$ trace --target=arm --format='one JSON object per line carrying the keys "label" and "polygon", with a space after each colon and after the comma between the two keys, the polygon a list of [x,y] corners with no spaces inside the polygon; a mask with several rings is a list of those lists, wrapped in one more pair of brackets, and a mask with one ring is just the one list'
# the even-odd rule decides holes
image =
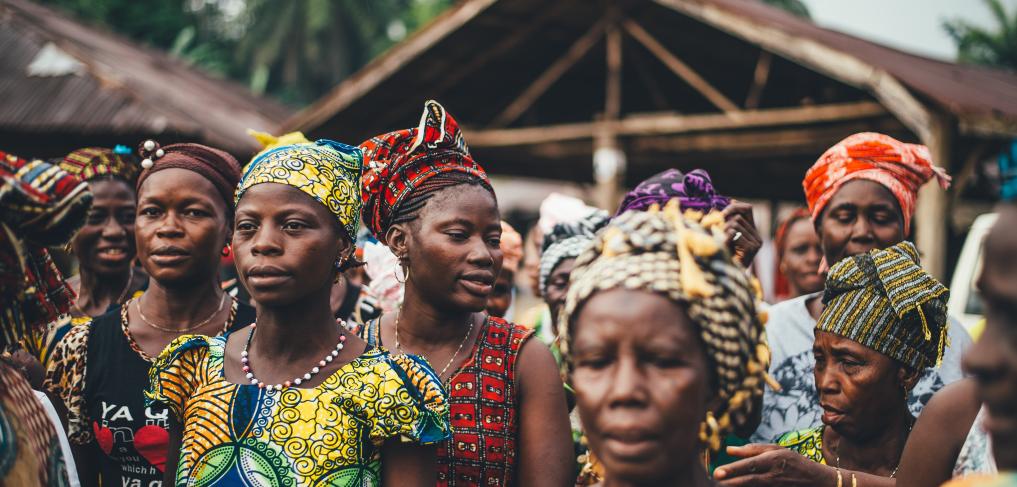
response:
{"label": "arm", "polygon": [[387,440],[382,447],[382,465],[381,478],[383,487],[395,486],[406,487],[434,487],[437,482],[437,475],[436,466],[437,460],[436,447],[432,445],[424,446],[416,443],[404,442],[399,436]]}
{"label": "arm", "polygon": [[517,363],[519,381],[519,427],[517,484],[529,486],[571,486],[575,484],[573,450],[569,420],[563,384],[553,357],[545,345],[532,339],[523,344]]}
{"label": "arm", "polygon": [[722,486],[741,487],[788,487],[795,486],[828,487],[848,487],[852,485],[852,474],[860,487],[894,487],[896,482],[894,478],[888,478],[840,468],[841,481],[839,483],[837,468],[814,462],[792,451],[777,445],[759,444],[751,444],[743,447],[728,447],[728,453],[743,459],[719,468],[714,473],[714,477]]}
{"label": "arm", "polygon": [[937,486],[943,484],[952,477],[954,465],[980,407],[975,394],[976,385],[972,379],[963,379],[946,386],[933,396],[918,418],[909,437],[901,458],[897,477],[899,486],[912,487]]}
{"label": "arm", "polygon": [[169,435],[168,448],[163,475],[163,486],[169,487],[175,485],[176,477],[176,472],[178,465],[182,440],[182,425],[170,412],[168,422],[168,431]]}

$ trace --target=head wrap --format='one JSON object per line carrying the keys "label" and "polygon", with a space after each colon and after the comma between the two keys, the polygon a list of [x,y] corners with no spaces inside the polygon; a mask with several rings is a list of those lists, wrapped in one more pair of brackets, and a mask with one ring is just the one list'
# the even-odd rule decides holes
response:
{"label": "head wrap", "polygon": [[726,250],[721,212],[711,212],[704,217],[698,212],[679,213],[678,202],[672,200],[662,213],[652,206],[650,212],[626,212],[612,221],[577,259],[563,313],[557,320],[566,373],[572,369],[570,324],[582,304],[596,292],[618,288],[658,293],[685,306],[691,319],[696,323],[716,379],[718,406],[707,414],[700,436],[713,450],[719,449],[721,437],[732,428],[745,424],[751,418],[753,399],[761,396],[769,360],[762,322],[756,312],[755,301],[758,292],[743,269]]}
{"label": "head wrap", "polygon": [[39,160],[27,160],[0,151],[0,349],[23,340],[31,332],[43,327],[69,311],[74,295],[57,269],[45,247],[62,245],[70,240],[83,223],[91,204],[92,196],[86,183],[55,166]]}
{"label": "head wrap", "polygon": [[948,289],[920,267],[918,251],[912,243],[906,241],[883,250],[876,250],[844,259],[832,267],[828,273],[823,301],[827,305],[816,324],[816,329],[840,335],[881,353],[913,369],[920,369],[938,364],[942,358],[947,336],[947,313]]}
{"label": "head wrap", "polygon": [[817,222],[828,202],[845,183],[857,179],[863,179],[875,182],[887,188],[899,202],[903,218],[905,236],[909,234],[918,191],[921,186],[934,177],[944,190],[948,188],[951,178],[942,168],[932,165],[928,148],[923,145],[903,143],[889,136],[877,133],[857,133],[846,138],[827,150],[808,171],[803,182],[803,187],[813,221]]}
{"label": "head wrap", "polygon": [[351,240],[357,237],[360,219],[361,201],[359,192],[362,169],[362,154],[359,148],[333,141],[323,139],[313,143],[308,141],[300,133],[290,134],[276,139],[259,132],[258,137],[263,143],[268,142],[265,149],[254,157],[247,167],[236,191],[235,201],[238,202],[245,192],[254,185],[265,183],[277,183],[294,187],[325,206],[336,218]]}
{"label": "head wrap", "polygon": [[585,204],[581,199],[557,193],[550,193],[541,203],[539,210],[539,218],[537,223],[537,227],[543,236],[550,233],[555,225],[565,222],[575,222],[590,215],[599,210],[598,208]]}
{"label": "head wrap", "polygon": [[781,270],[780,265],[783,260],[786,242],[787,234],[789,230],[797,221],[810,218],[810,214],[806,208],[798,207],[789,216],[780,223],[776,230],[774,238],[774,243],[776,258],[775,293],[778,297],[786,296],[790,293],[789,284],[785,275]]}
{"label": "head wrap", "polygon": [[597,210],[586,217],[574,222],[567,222],[559,223],[544,237],[541,254],[539,274],[539,284],[541,292],[546,295],[548,280],[556,267],[564,260],[578,257],[592,242],[597,232],[609,222],[608,213],[602,210]]}
{"label": "head wrap", "polygon": [[224,151],[196,143],[179,143],[161,147],[155,141],[147,140],[139,145],[139,153],[145,158],[142,162],[143,169],[135,186],[139,191],[145,180],[153,174],[159,171],[172,168],[181,168],[197,173],[212,183],[228,208],[233,208],[233,196],[241,175],[240,165],[233,156]]}
{"label": "head wrap", "polygon": [[514,272],[518,272],[523,255],[522,237],[514,228],[505,221],[501,221],[502,232],[500,242],[500,247],[503,254],[503,269],[508,269]]}
{"label": "head wrap", "polygon": [[432,192],[463,182],[455,179],[438,179],[436,184],[425,184],[436,176],[455,174],[478,180],[487,188],[491,189],[490,182],[484,170],[472,157],[455,120],[437,101],[429,100],[425,104],[418,127],[378,135],[360,144],[364,156],[365,170],[362,181],[362,197],[364,204],[364,219],[366,224],[376,235],[381,236],[393,222],[392,218],[411,194],[417,191]]}
{"label": "head wrap", "polygon": [[118,146],[114,150],[98,147],[93,147],[78,149],[65,156],[59,164],[60,168],[68,173],[86,181],[102,176],[112,176],[133,184],[134,180],[140,171],[139,162],[125,146]]}
{"label": "head wrap", "polygon": [[669,169],[647,179],[639,184],[625,196],[616,214],[616,216],[628,211],[644,211],[654,204],[662,206],[672,199],[678,199],[682,210],[694,210],[705,212],[712,210],[722,210],[730,204],[730,199],[717,193],[712,183],[712,179],[704,169],[696,169],[686,174],[676,169]]}

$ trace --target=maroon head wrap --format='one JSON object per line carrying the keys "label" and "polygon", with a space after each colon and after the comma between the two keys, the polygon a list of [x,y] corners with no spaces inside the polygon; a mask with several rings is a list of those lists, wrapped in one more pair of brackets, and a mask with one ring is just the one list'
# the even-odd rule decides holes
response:
{"label": "maroon head wrap", "polygon": [[200,144],[190,143],[171,144],[163,147],[151,140],[147,140],[139,146],[139,154],[145,158],[142,162],[143,171],[138,178],[136,188],[139,192],[142,185],[147,178],[158,171],[173,168],[180,168],[195,172],[209,180],[217,190],[228,209],[233,207],[234,192],[241,177],[241,167],[237,160],[227,152]]}

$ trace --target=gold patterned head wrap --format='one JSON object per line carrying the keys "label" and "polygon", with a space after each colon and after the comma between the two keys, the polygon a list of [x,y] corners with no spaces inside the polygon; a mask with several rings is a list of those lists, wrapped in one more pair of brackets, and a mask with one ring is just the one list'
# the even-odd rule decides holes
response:
{"label": "gold patterned head wrap", "polygon": [[878,249],[841,260],[828,273],[823,300],[826,306],[816,325],[816,329],[837,334],[881,353],[915,370],[938,365],[942,358],[947,338],[947,304],[949,293],[947,288],[920,267],[918,249],[910,242],[905,241],[886,249]]}
{"label": "gold patterned head wrap", "polygon": [[68,173],[85,181],[89,181],[98,177],[106,176],[119,178],[133,185],[141,169],[139,163],[128,148],[120,145],[113,149],[98,147],[90,147],[78,149],[70,153],[60,161],[59,167]]}
{"label": "gold patterned head wrap", "polygon": [[679,202],[673,199],[662,212],[655,206],[648,212],[626,212],[616,218],[596,236],[592,244],[577,258],[563,312],[558,321],[559,338],[566,375],[572,370],[570,327],[582,304],[597,292],[619,288],[657,293],[685,306],[691,319],[697,326],[716,379],[718,407],[708,412],[699,436],[713,452],[720,448],[720,438],[729,431],[748,422],[754,407],[754,400],[761,397],[763,384],[768,381],[769,350],[765,342],[763,320],[756,312],[758,289],[742,267],[735,263],[724,244],[723,215],[715,210],[706,215],[696,211],[679,212]]}
{"label": "gold patterned head wrap", "polygon": [[359,225],[361,208],[360,185],[362,170],[362,151],[356,147],[326,139],[311,142],[299,133],[286,134],[277,138],[267,134],[251,132],[266,147],[255,156],[245,170],[235,195],[236,203],[250,187],[262,183],[277,183],[291,186],[303,192],[322,204],[334,214],[351,239],[356,238]]}

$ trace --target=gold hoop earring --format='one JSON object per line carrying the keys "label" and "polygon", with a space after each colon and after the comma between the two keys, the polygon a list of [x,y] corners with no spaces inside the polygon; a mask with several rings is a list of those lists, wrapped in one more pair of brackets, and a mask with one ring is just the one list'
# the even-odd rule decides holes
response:
{"label": "gold hoop earring", "polygon": [[[400,280],[399,278],[399,274],[397,270],[393,270],[393,273],[397,282],[404,284],[408,281],[410,274],[410,269],[409,267],[405,267],[405,271],[402,273],[404,274],[404,278]],[[402,268],[401,265],[400,268]]]}

